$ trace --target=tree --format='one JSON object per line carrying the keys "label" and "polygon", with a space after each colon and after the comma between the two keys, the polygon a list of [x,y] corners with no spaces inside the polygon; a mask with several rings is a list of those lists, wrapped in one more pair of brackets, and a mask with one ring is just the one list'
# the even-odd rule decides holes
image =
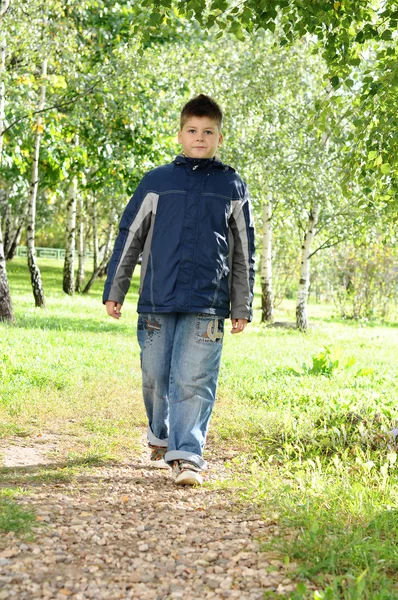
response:
{"label": "tree", "polygon": [[38,104],[38,109],[36,117],[34,149],[32,161],[32,171],[28,207],[27,238],[27,245],[28,265],[31,277],[32,288],[36,307],[45,308],[45,300],[40,271],[36,261],[35,244],[36,208],[36,203],[39,180],[39,159],[41,138],[41,134],[43,129],[41,112],[44,107],[46,92],[46,81],[48,60],[46,56],[42,61],[40,94]]}
{"label": "tree", "polygon": [[[66,232],[65,255],[63,279],[63,291],[72,296],[75,290],[74,271],[75,244],[76,222],[78,183],[77,175],[74,175],[69,190],[69,197],[67,205],[67,223]],[[75,146],[79,146],[79,139],[78,134],[75,134]]]}
{"label": "tree", "polygon": [[[3,244],[2,231],[0,225],[0,321],[13,321],[13,312],[10,292],[6,269],[6,264]],[[5,85],[3,81],[3,77],[6,67],[6,41],[5,34],[0,34],[0,167],[2,163],[3,147],[3,137],[5,116],[4,112],[5,106]],[[9,6],[9,0],[2,0],[0,3],[0,23]]]}

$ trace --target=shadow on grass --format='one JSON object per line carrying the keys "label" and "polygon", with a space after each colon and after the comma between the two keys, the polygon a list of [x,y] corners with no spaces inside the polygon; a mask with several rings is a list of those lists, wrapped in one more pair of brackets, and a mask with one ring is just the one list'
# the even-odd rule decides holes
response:
{"label": "shadow on grass", "polygon": [[70,480],[79,473],[78,468],[81,467],[86,468],[104,466],[114,466],[121,462],[114,458],[106,458],[100,455],[91,455],[59,462],[42,463],[37,465],[2,467],[0,469],[0,487],[8,487],[11,485],[16,485],[33,483],[64,482]]}
{"label": "shadow on grass", "polygon": [[63,317],[56,315],[52,316],[42,315],[36,316],[24,315],[16,318],[14,324],[3,324],[3,326],[10,327],[14,327],[24,329],[34,329],[64,331],[84,332],[97,333],[108,333],[118,335],[125,334],[131,336],[133,328],[135,331],[135,323],[130,322],[123,324],[119,322],[117,325],[109,320],[109,322],[102,322],[97,319],[88,319],[84,317],[79,318]]}
{"label": "shadow on grass", "polygon": [[337,324],[349,326],[357,328],[373,328],[377,327],[398,328],[398,321],[384,321],[380,319],[345,319],[339,316],[331,316],[329,317],[323,316],[321,317],[311,317],[310,320],[311,321],[319,322],[325,324]]}
{"label": "shadow on grass", "polygon": [[[61,462],[42,463],[42,464],[26,466],[0,467],[0,488],[9,488],[13,486],[26,486],[30,485],[35,486],[42,484],[59,483],[67,483],[73,480],[81,482],[98,482],[99,477],[85,472],[80,468],[87,469],[95,467],[106,467],[123,466],[132,470],[160,471],[155,467],[143,464],[127,463],[114,458],[106,458],[100,455],[92,455],[84,457],[68,460]],[[113,478],[101,475],[101,481],[106,481]],[[148,478],[140,478],[134,477],[131,479],[143,482]],[[122,476],[119,478],[124,480],[127,478]]]}

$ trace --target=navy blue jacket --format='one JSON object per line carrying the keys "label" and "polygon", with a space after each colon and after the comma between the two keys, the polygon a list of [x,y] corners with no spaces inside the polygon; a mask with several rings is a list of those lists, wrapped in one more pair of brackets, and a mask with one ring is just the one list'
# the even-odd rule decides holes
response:
{"label": "navy blue jacket", "polygon": [[110,261],[103,299],[123,304],[138,257],[143,251],[138,308],[138,312],[173,312],[206,313],[228,317],[231,309],[231,317],[251,320],[254,279],[254,231],[251,205],[246,184],[233,169],[217,159],[192,159],[179,154],[172,163],[153,169],[144,176],[127,206],[121,220],[113,254]]}

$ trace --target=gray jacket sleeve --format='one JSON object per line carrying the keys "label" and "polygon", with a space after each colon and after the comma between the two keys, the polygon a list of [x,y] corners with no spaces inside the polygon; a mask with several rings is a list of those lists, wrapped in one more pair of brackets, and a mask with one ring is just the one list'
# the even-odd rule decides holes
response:
{"label": "gray jacket sleeve", "polygon": [[146,191],[146,181],[144,176],[126,207],[121,219],[119,227],[119,233],[115,242],[114,250],[108,268],[108,274],[103,295],[103,303],[109,300],[122,304],[131,282],[132,274],[144,245],[145,240],[150,226],[153,208],[154,194]]}
{"label": "gray jacket sleeve", "polygon": [[254,268],[255,240],[254,223],[250,198],[245,185],[245,197],[241,200],[233,200],[229,222],[230,229],[233,237],[232,251],[231,296],[231,318],[236,319],[246,319],[250,322],[252,319],[252,306],[254,290],[254,284],[255,272]]}

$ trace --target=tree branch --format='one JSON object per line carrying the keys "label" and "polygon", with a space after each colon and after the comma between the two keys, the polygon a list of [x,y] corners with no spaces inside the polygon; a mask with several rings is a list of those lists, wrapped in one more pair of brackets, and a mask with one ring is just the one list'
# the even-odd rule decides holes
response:
{"label": "tree branch", "polygon": [[36,110],[31,113],[26,114],[16,119],[1,132],[0,135],[3,135],[7,132],[17,124],[23,120],[33,115],[46,112],[55,109],[60,109],[76,102],[80,99],[85,97],[91,93],[101,82],[102,84],[105,79],[101,78],[86,90],[86,91],[76,95],[69,100],[62,103],[57,103],[51,106],[44,108],[41,110]]}
{"label": "tree branch", "polygon": [[318,251],[323,250],[327,248],[333,247],[337,245],[343,241],[344,240],[344,236],[343,236],[332,242],[331,240],[334,238],[330,238],[322,244],[309,255],[308,259],[311,259]]}

